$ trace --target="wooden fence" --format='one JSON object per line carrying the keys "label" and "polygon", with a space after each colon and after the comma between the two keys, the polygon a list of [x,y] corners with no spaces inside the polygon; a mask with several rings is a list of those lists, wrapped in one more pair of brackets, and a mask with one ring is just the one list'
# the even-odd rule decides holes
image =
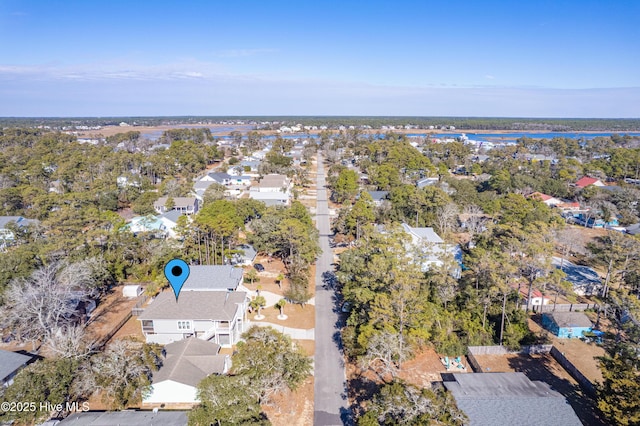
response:
{"label": "wooden fence", "polygon": [[[588,309],[592,309],[597,310],[600,305],[593,303],[582,303],[580,304],[561,304],[535,305],[530,305],[529,308],[532,311],[540,313],[554,312],[576,312],[583,311]],[[527,304],[522,304],[521,307],[522,311],[527,309]]]}
{"label": "wooden fence", "polygon": [[528,354],[541,353],[550,353],[553,358],[573,377],[587,394],[593,397],[596,393],[596,389],[592,382],[581,373],[579,369],[568,360],[561,351],[557,349],[554,345],[533,345],[529,346],[523,346],[520,351],[509,351],[505,346],[469,346],[467,357],[472,368],[477,373],[482,373],[484,372],[480,364],[475,357],[477,355],[504,355],[516,353]]}
{"label": "wooden fence", "polygon": [[124,325],[132,316],[131,310],[125,317],[121,319],[111,331],[101,338],[95,342],[95,348],[99,350],[103,348],[106,344]]}
{"label": "wooden fence", "polygon": [[145,295],[141,295],[139,300],[134,307],[133,307],[131,312],[133,316],[139,316],[144,310],[144,308],[142,307],[147,300],[149,298]]}

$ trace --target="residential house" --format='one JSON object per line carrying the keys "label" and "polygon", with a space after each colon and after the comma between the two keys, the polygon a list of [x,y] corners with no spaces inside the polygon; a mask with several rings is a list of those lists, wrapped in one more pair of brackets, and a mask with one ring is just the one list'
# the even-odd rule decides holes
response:
{"label": "residential house", "polygon": [[219,355],[221,346],[216,343],[194,338],[189,338],[165,345],[163,349],[163,356],[162,365],[158,371],[153,373],[151,391],[143,400],[143,406],[150,407],[160,405],[169,406],[173,404],[196,404],[200,401],[197,397],[197,384],[211,374],[226,374],[231,367],[231,360],[229,355]]}
{"label": "residential house", "polygon": [[562,270],[566,275],[565,280],[572,284],[574,293],[581,296],[588,296],[600,293],[602,286],[602,281],[597,272],[593,269],[586,266],[578,265],[574,264],[568,260],[560,257],[552,257],[552,265],[557,268]]}
{"label": "residential house", "polygon": [[266,192],[250,191],[249,194],[250,198],[259,201],[263,202],[267,206],[288,206],[291,201],[291,196],[289,193],[281,192]]}
{"label": "residential house", "polygon": [[581,210],[580,203],[578,202],[564,201],[564,199],[561,203],[554,205],[554,207],[559,209],[561,213],[577,212]]}
{"label": "residential house", "polygon": [[544,328],[560,338],[578,338],[583,336],[583,333],[592,331],[592,324],[588,317],[584,313],[578,312],[552,312],[542,314],[542,324]]}
{"label": "residential house", "polygon": [[11,385],[16,374],[35,358],[32,356],[4,350],[0,350],[0,378],[3,387],[7,387]]}
{"label": "residential house", "polygon": [[239,166],[242,167],[243,171],[241,174],[245,174],[253,177],[257,176],[258,172],[258,169],[260,165],[260,161],[248,159],[245,159],[239,163]]}
{"label": "residential house", "polygon": [[639,235],[640,233],[640,223],[636,223],[636,224],[631,225],[626,228],[626,233],[628,233],[630,235]]}
{"label": "residential house", "polygon": [[231,265],[192,265],[190,268],[190,273],[182,288],[181,294],[187,291],[236,291],[242,283],[243,277],[243,269],[235,267]]}
{"label": "residential house", "polygon": [[537,162],[548,161],[552,164],[554,164],[554,165],[558,163],[558,158],[553,155],[550,156],[541,154],[525,154],[525,159],[530,162],[532,163]]}
{"label": "residential house", "polygon": [[252,177],[240,175],[232,175],[225,173],[210,173],[194,183],[193,190],[195,197],[200,201],[204,201],[204,194],[209,187],[213,184],[217,184],[222,185],[228,188],[225,192],[226,197],[238,196],[242,193],[233,190],[242,190],[251,186],[252,181]]}
{"label": "residential house", "polygon": [[186,290],[184,286],[177,299],[172,291],[165,291],[158,295],[144,310],[138,317],[147,343],[153,343],[166,344],[191,337],[215,342],[224,347],[230,347],[238,342],[247,322],[246,316],[248,293],[241,291],[208,291]]}
{"label": "residential house", "polygon": [[108,412],[100,411],[81,411],[72,413],[67,417],[56,424],[62,426],[97,426],[108,425],[131,426],[187,426],[188,422],[188,413],[184,411],[161,410],[145,411],[124,410]]}
{"label": "residential house", "polygon": [[259,192],[283,192],[290,191],[292,187],[292,182],[287,176],[278,174],[268,174],[262,178],[256,187],[255,190]]}
{"label": "residential house", "polygon": [[290,179],[283,175],[275,174],[270,174],[263,177],[259,184],[251,188],[249,194],[250,198],[264,202],[267,206],[276,205],[290,205],[292,184]]}
{"label": "residential house", "polygon": [[379,207],[383,205],[388,199],[389,191],[367,191],[372,198],[373,202],[376,207]]}
{"label": "residential house", "polygon": [[481,231],[485,231],[487,229],[486,226],[492,220],[491,216],[484,213],[460,213],[457,218],[459,226],[463,229],[470,227],[472,227],[476,224],[480,225],[479,227]]}
{"label": "residential house", "polygon": [[553,197],[549,195],[538,192],[534,192],[529,195],[529,198],[536,199],[540,201],[550,207],[562,204],[563,203],[560,199]]}
{"label": "residential house", "polygon": [[18,229],[24,228],[30,225],[39,223],[39,221],[32,219],[26,219],[20,216],[0,216],[0,249],[12,244],[15,239],[15,235],[12,229],[10,224],[12,224]]}
{"label": "residential house", "polygon": [[595,228],[607,228],[620,226],[619,225],[618,219],[614,217],[607,221],[603,219],[595,217],[588,211],[581,211],[573,214],[573,221],[578,224],[586,227]]}
{"label": "residential house", "polygon": [[217,183],[221,185],[228,185],[231,181],[232,176],[227,173],[217,172],[211,172],[202,177],[198,182],[208,182]]}
{"label": "residential house", "polygon": [[480,163],[484,163],[485,162],[490,158],[488,155],[480,154],[473,154],[468,157],[469,158],[470,158],[472,162]]}
{"label": "residential house", "polygon": [[178,236],[175,230],[178,222],[178,218],[182,216],[182,212],[175,210],[171,210],[159,216],[150,215],[142,216],[137,216],[131,219],[130,223],[126,225],[126,228],[130,230],[134,235],[145,232],[154,233],[157,238],[177,238]]}
{"label": "residential house", "polygon": [[462,269],[462,248],[458,245],[450,244],[446,244],[442,238],[435,233],[432,227],[415,228],[403,223],[402,226],[404,231],[410,236],[412,241],[411,245],[415,248],[418,248],[420,252],[420,259],[415,259],[421,263],[421,269],[425,272],[431,268],[443,266],[448,258],[456,264],[452,266],[451,274],[455,277],[459,279]]}
{"label": "residential house", "polygon": [[132,178],[125,176],[118,176],[116,180],[117,187],[121,189],[128,187],[134,187],[138,188],[142,185],[136,180]]}
{"label": "residential house", "polygon": [[605,185],[601,180],[587,176],[585,176],[580,179],[574,184],[576,188],[582,189],[588,186],[594,185],[600,187],[605,186]]}
{"label": "residential house", "polygon": [[423,188],[427,186],[432,186],[437,184],[440,178],[436,177],[426,177],[421,179],[420,179],[416,182],[416,186],[419,188]]}
{"label": "residential house", "polygon": [[449,373],[443,374],[443,385],[453,396],[457,405],[468,417],[470,426],[496,426],[509,425],[532,426],[543,424],[550,424],[568,426],[580,426],[582,423],[563,395],[552,389],[550,385],[541,381],[531,381],[522,371],[513,373]]}
{"label": "residential house", "polygon": [[550,300],[547,296],[542,294],[539,290],[533,289],[531,293],[531,299],[532,300],[528,301],[529,293],[529,288],[528,284],[524,285],[520,285],[517,283],[513,283],[509,285],[515,290],[519,290],[520,296],[528,306],[533,307],[549,304]]}
{"label": "residential house", "polygon": [[154,208],[158,213],[163,214],[169,211],[174,210],[188,215],[197,213],[199,207],[199,203],[197,198],[193,197],[178,197],[172,198],[173,202],[173,207],[167,207],[166,204],[171,197],[160,197],[154,204]]}
{"label": "residential house", "polygon": [[194,183],[193,188],[193,192],[192,192],[199,202],[202,202],[204,199],[204,194],[209,187],[215,183],[215,182],[211,180],[201,181],[203,180],[199,180]]}
{"label": "residential house", "polygon": [[252,265],[254,261],[257,256],[257,252],[253,246],[247,244],[243,244],[236,247],[233,249],[237,252],[233,254],[231,261],[232,265],[242,265],[247,266]]}
{"label": "residential house", "polygon": [[164,344],[192,336],[205,340],[211,340],[225,347],[235,344],[244,330],[246,321],[245,316],[248,292],[242,291],[243,270],[229,265],[193,265],[176,302],[173,292],[163,292],[138,316],[147,342]]}

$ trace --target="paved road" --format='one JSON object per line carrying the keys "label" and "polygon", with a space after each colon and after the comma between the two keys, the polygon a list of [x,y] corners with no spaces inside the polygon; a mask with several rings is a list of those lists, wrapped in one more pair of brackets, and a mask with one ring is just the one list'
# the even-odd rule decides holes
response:
{"label": "paved road", "polygon": [[320,246],[323,251],[316,264],[316,280],[315,365],[314,374],[315,386],[314,390],[315,396],[314,426],[321,426],[349,424],[348,401],[346,395],[346,376],[341,348],[340,332],[337,326],[338,315],[334,308],[334,291],[323,286],[323,273],[333,270],[333,254],[329,244],[330,227],[329,222],[329,214],[325,184],[325,174],[322,155],[318,153],[317,198],[316,223],[320,236]]}

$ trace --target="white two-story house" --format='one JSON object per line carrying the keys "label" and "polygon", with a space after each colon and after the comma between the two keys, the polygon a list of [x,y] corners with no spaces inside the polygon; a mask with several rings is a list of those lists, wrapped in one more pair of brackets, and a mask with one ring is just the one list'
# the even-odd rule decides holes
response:
{"label": "white two-story house", "polygon": [[249,194],[250,198],[264,202],[267,206],[276,205],[290,205],[291,196],[292,182],[287,176],[276,174],[268,174],[262,178],[258,185],[251,187]]}
{"label": "white two-story house", "polygon": [[191,337],[212,341],[224,347],[230,347],[238,342],[240,336],[245,330],[247,321],[246,316],[248,293],[244,291],[237,291],[242,281],[242,269],[226,265],[190,266],[190,274],[181,291],[177,300],[172,291],[165,291],[158,295],[144,310],[139,316],[143,333],[148,343],[166,344]]}
{"label": "white two-story house", "polygon": [[460,278],[462,263],[462,251],[459,245],[453,244],[447,244],[431,227],[415,228],[403,223],[402,228],[411,238],[411,246],[417,250],[417,257],[416,261],[420,262],[422,271],[425,272],[432,268],[437,268],[443,266],[448,260],[452,261],[450,266],[452,275],[456,278]]}

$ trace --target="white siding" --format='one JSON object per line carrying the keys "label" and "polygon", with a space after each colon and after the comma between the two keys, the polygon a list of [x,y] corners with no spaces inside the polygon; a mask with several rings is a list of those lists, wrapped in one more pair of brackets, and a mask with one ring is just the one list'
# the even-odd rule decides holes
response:
{"label": "white siding", "polygon": [[188,385],[169,380],[167,380],[152,385],[151,389],[151,393],[148,397],[144,399],[144,403],[150,404],[167,403],[198,403],[196,388]]}

